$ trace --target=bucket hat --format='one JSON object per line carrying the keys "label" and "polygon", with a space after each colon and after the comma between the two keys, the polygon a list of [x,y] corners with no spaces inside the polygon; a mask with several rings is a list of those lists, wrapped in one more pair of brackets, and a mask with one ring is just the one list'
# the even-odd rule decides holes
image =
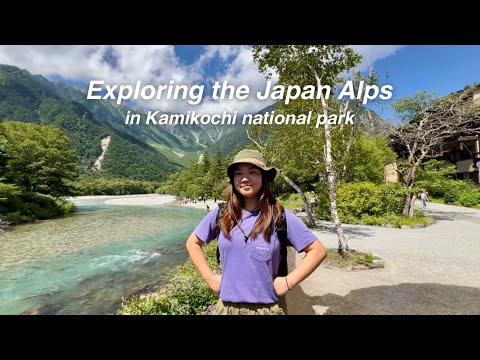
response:
{"label": "bucket hat", "polygon": [[266,166],[265,160],[264,160],[263,156],[260,151],[251,149],[243,149],[235,156],[233,162],[228,166],[227,171],[228,176],[232,182],[235,168],[235,164],[242,163],[247,163],[252,164],[258,167],[267,173],[271,182],[274,180],[277,172],[275,168]]}

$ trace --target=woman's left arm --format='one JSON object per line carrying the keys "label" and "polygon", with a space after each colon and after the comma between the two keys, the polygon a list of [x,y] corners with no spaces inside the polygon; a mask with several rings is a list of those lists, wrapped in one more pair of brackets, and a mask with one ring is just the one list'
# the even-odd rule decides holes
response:
{"label": "woman's left arm", "polygon": [[286,276],[284,277],[277,277],[274,282],[275,287],[278,294],[281,295],[285,294],[290,289],[297,285],[309,276],[321,263],[327,255],[327,251],[321,242],[317,239],[302,250],[307,253],[306,254],[297,267]]}

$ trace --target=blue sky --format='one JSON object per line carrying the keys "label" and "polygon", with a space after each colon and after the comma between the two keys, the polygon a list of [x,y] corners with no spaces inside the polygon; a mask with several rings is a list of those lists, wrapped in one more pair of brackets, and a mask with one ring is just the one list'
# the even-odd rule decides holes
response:
{"label": "blue sky", "polygon": [[[104,80],[106,84],[135,84],[139,79],[143,85],[150,84],[155,85],[168,84],[171,79],[177,84],[210,84],[214,81],[226,80],[238,86],[244,84],[250,87],[250,95],[247,100],[215,101],[210,98],[210,88],[205,89],[202,103],[193,107],[188,105],[185,101],[162,100],[143,102],[143,106],[156,110],[179,112],[194,110],[206,113],[219,113],[223,111],[255,112],[270,104],[274,101],[259,101],[253,94],[264,89],[266,80],[259,74],[251,55],[251,47],[244,45],[167,46],[161,45],[149,46],[109,45],[74,45],[68,46],[38,45],[30,46],[0,45],[0,63],[14,65],[24,68],[33,74],[41,74],[52,80],[63,80],[79,86],[88,84],[92,80]],[[466,85],[480,81],[480,46],[440,46],[354,45],[353,49],[363,55],[364,59],[360,69],[365,71],[372,65],[378,72],[381,83],[394,85],[393,98],[412,96],[418,91],[424,90],[442,95],[461,89]]]}
{"label": "blue sky", "polygon": [[417,92],[423,90],[436,92],[439,97],[461,89],[476,82],[480,82],[480,46],[441,46],[433,45],[423,46],[413,45],[400,48],[396,54],[376,61],[374,65],[380,76],[388,72],[389,77],[386,81],[394,85],[394,97],[412,96]]}

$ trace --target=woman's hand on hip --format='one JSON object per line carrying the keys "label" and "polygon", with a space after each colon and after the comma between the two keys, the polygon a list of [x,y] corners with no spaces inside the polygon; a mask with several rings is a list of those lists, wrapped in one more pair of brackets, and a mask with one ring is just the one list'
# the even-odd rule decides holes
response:
{"label": "woman's hand on hip", "polygon": [[284,295],[288,292],[289,288],[288,289],[285,277],[276,277],[274,281],[274,287],[276,292],[279,296],[283,296]]}
{"label": "woman's hand on hip", "polygon": [[220,291],[220,287],[222,275],[220,274],[214,274],[208,279],[207,283],[212,290],[216,292],[218,292]]}

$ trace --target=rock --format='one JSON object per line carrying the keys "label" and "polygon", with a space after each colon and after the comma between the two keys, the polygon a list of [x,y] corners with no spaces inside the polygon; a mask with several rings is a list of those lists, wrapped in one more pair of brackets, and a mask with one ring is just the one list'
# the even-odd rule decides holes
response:
{"label": "rock", "polygon": [[371,268],[381,268],[385,265],[384,264],[383,260],[377,259],[373,260],[372,263]]}

